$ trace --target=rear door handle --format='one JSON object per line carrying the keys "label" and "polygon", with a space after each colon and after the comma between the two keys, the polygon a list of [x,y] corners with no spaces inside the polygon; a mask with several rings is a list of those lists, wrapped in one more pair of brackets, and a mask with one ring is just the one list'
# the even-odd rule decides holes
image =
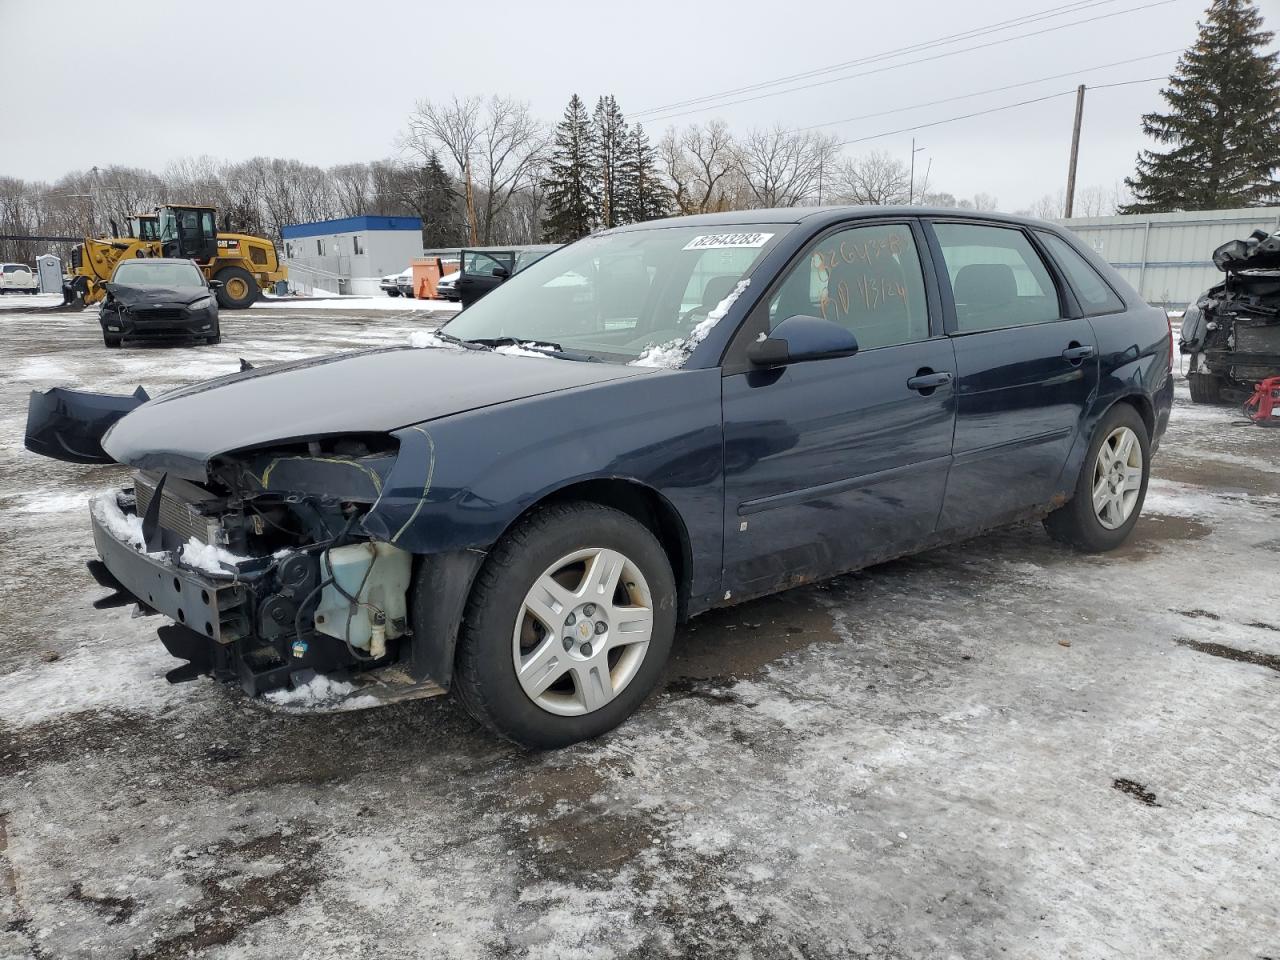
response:
{"label": "rear door handle", "polygon": [[1084,360],[1093,356],[1095,351],[1093,345],[1083,345],[1073,342],[1070,346],[1062,351],[1061,356],[1066,360],[1074,364],[1077,364]]}
{"label": "rear door handle", "polygon": [[907,380],[907,385],[909,389],[923,392],[932,390],[950,383],[953,378],[952,373],[948,372],[921,372]]}

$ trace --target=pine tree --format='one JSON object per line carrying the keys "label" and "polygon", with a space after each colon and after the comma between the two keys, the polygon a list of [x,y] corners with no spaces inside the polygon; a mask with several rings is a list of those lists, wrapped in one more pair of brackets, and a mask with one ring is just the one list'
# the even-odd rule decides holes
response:
{"label": "pine tree", "polygon": [[595,133],[597,164],[600,180],[600,209],[602,225],[607,228],[626,221],[620,219],[621,205],[621,162],[626,150],[628,133],[627,125],[614,97],[610,95],[598,98],[593,117],[593,124]]}
{"label": "pine tree", "polygon": [[636,223],[667,216],[672,208],[672,197],[658,174],[655,155],[641,124],[637,123],[629,132],[621,164],[620,207],[619,223]]}
{"label": "pine tree", "polygon": [[1125,180],[1136,200],[1120,210],[1124,213],[1135,213],[1262,206],[1280,199],[1280,181],[1275,177],[1280,164],[1280,76],[1277,72],[1278,53],[1262,53],[1275,34],[1262,29],[1262,19],[1252,0],[1214,0],[1199,28],[1198,40],[1181,56],[1175,74],[1161,94],[1170,107],[1169,112],[1143,115],[1143,131],[1158,142],[1173,147],[1165,153],[1145,149],[1138,157],[1136,175]]}
{"label": "pine tree", "polygon": [[573,94],[562,119],[556,128],[554,149],[549,162],[549,172],[546,181],[546,214],[543,220],[544,238],[549,242],[570,242],[588,234],[597,223],[599,214],[597,150],[593,125],[580,96]]}
{"label": "pine tree", "polygon": [[460,215],[457,193],[455,185],[443,165],[437,153],[432,152],[416,177],[417,207],[423,221],[423,244],[427,249],[450,246],[460,242],[465,234],[464,218]]}

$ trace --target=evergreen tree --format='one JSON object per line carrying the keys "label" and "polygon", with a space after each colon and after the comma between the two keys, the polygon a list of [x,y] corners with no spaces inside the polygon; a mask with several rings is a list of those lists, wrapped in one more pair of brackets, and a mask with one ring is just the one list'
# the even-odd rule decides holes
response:
{"label": "evergreen tree", "polygon": [[556,127],[554,148],[548,164],[548,175],[545,182],[546,209],[542,225],[547,242],[570,242],[588,234],[597,222],[599,212],[597,186],[599,177],[595,132],[590,118],[580,97],[573,94],[562,119]]}
{"label": "evergreen tree", "polygon": [[638,123],[628,133],[621,165],[620,208],[619,223],[636,223],[667,216],[672,208],[672,199],[658,172],[655,155],[642,125]]}
{"label": "evergreen tree", "polygon": [[1199,28],[1198,40],[1181,56],[1175,74],[1161,94],[1170,107],[1169,112],[1143,115],[1143,131],[1159,143],[1172,146],[1168,152],[1143,151],[1138,158],[1136,176],[1125,179],[1136,200],[1120,210],[1124,213],[1135,213],[1262,206],[1280,199],[1280,181],[1275,177],[1280,164],[1280,77],[1276,52],[1262,53],[1275,34],[1262,29],[1262,19],[1252,0],[1214,0]]}
{"label": "evergreen tree", "polygon": [[463,241],[465,224],[460,212],[456,187],[437,154],[432,152],[416,177],[416,206],[423,221],[423,242],[426,249],[450,246]]}
{"label": "evergreen tree", "polygon": [[610,95],[598,98],[593,117],[593,123],[596,141],[597,166],[600,179],[600,212],[602,225],[607,228],[627,221],[621,219],[621,162],[626,151],[628,134],[627,125],[614,97]]}

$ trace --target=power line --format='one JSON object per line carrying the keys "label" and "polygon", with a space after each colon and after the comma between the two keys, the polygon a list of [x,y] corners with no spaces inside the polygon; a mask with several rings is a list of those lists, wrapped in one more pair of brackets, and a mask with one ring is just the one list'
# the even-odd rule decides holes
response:
{"label": "power line", "polygon": [[1154,0],[1145,4],[1064,24],[1060,24],[1035,31],[990,41],[980,44],[899,63],[880,66],[872,69],[757,95],[648,118],[648,122],[654,122],[764,99],[867,76],[878,73],[942,59],[1052,32],[1172,3],[1177,0]]}
{"label": "power line", "polygon": [[841,119],[828,121],[797,128],[797,132],[873,118],[921,108],[943,104],[1004,91],[1061,78],[1075,76],[1091,71],[1127,65],[1182,52],[1181,48],[1158,52],[1150,55],[1082,68],[1066,72],[979,91],[875,112]]}
{"label": "power line", "polygon": [[633,116],[644,116],[767,87],[836,71],[974,37],[1029,23],[1077,12],[1119,0],[1074,0],[1074,2],[944,36],[871,55],[769,80],[729,89],[720,92],[673,102],[634,112]]}
{"label": "power line", "polygon": [[[836,146],[842,147],[899,134],[942,125],[960,120],[986,115],[1067,96],[1075,96],[1078,90],[1072,89],[969,113],[946,118],[939,120],[839,142]],[[1162,76],[1124,81],[1088,87],[1090,91],[1167,80],[1166,76]]]}

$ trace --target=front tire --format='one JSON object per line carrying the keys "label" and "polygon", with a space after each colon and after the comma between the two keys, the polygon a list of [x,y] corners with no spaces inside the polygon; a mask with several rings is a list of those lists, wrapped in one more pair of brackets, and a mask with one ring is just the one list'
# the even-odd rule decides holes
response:
{"label": "front tire", "polygon": [[628,515],[595,503],[576,502],[542,507],[521,522],[496,545],[478,574],[468,604],[455,664],[454,687],[468,712],[487,728],[529,749],[553,749],[595,737],[619,725],[638,708],[658,680],[670,651],[676,624],[676,589],[668,557],[652,533]]}
{"label": "front tire", "polygon": [[251,274],[242,267],[232,266],[224,268],[213,278],[224,283],[216,295],[219,306],[225,309],[248,309],[258,297],[259,292],[256,282]]}
{"label": "front tire", "polygon": [[1107,412],[1096,427],[1079,476],[1073,499],[1044,518],[1045,527],[1052,538],[1086,552],[1103,552],[1115,549],[1127,539],[1140,515],[1149,480],[1150,451],[1147,427],[1138,412],[1128,403],[1118,403]]}
{"label": "front tire", "polygon": [[104,333],[103,338],[105,347],[112,349],[117,349],[121,347],[122,343],[122,335],[112,335]]}

